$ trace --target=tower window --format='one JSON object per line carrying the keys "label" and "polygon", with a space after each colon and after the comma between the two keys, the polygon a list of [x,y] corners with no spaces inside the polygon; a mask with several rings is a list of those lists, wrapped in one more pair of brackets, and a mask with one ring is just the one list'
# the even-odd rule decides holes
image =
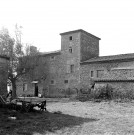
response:
{"label": "tower window", "polygon": [[72,53],[72,47],[69,47],[69,52]]}
{"label": "tower window", "polygon": [[70,35],[69,40],[72,40],[72,36],[71,37]]}
{"label": "tower window", "polygon": [[67,84],[68,82],[68,80],[64,80],[64,83]]}
{"label": "tower window", "polygon": [[73,73],[74,71],[74,65],[70,65],[70,73]]}
{"label": "tower window", "polygon": [[50,59],[53,60],[55,59],[55,56],[51,56]]}
{"label": "tower window", "polygon": [[51,82],[51,85],[55,85],[55,80],[51,80],[50,84]]}
{"label": "tower window", "polygon": [[27,83],[24,83],[23,86],[23,91],[27,91]]}

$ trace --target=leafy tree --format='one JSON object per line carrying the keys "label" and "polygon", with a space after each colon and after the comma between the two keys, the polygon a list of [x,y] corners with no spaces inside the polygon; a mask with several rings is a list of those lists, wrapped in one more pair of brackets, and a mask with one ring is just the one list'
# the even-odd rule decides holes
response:
{"label": "leafy tree", "polygon": [[15,98],[16,96],[16,82],[18,78],[22,77],[26,74],[30,73],[32,71],[37,67],[39,60],[39,52],[36,47],[32,46],[28,44],[27,43],[24,49],[24,45],[21,42],[21,35],[17,26],[16,25],[16,30],[15,32],[16,38],[12,38],[9,34],[8,29],[3,28],[0,32],[0,53],[1,55],[5,55],[9,57],[10,57],[10,59],[8,71],[9,72],[8,77],[9,81],[12,85],[12,90],[13,88],[12,94],[12,98]]}

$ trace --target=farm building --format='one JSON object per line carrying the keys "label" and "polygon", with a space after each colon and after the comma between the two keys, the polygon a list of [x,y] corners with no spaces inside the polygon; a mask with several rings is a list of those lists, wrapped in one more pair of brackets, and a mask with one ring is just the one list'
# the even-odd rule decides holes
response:
{"label": "farm building", "polygon": [[85,85],[91,87],[91,81],[94,80],[96,85],[94,86],[97,87],[100,85],[111,84],[115,89],[128,90],[132,90],[134,85],[134,54],[124,54],[109,56],[99,56],[99,44],[100,38],[89,33],[81,29],[77,30],[61,33],[61,50],[47,53],[41,53],[39,57],[40,57],[40,62],[42,65],[42,69],[38,68],[34,70],[35,76],[40,75],[41,80],[34,77],[30,80],[23,81],[18,83],[18,88],[17,92],[18,95],[23,94],[38,96],[38,92],[43,95],[52,97],[61,96],[61,97],[65,95],[67,89],[70,89],[72,93],[77,94],[76,88],[80,88],[80,84]]}

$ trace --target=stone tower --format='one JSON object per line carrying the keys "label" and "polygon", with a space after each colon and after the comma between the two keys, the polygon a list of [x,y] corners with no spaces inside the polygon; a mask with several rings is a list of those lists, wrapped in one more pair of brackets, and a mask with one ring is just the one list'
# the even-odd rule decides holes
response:
{"label": "stone tower", "polygon": [[78,30],[66,32],[60,34],[61,36],[61,51],[62,59],[63,71],[65,74],[64,80],[66,81],[65,86],[66,87],[77,87],[77,86],[80,82],[80,62],[87,60],[94,57],[98,57],[99,55],[99,40],[101,39],[81,29]]}
{"label": "stone tower", "polygon": [[84,61],[85,61],[92,58],[100,56],[99,55],[99,40],[101,39],[83,30],[79,30],[81,31],[80,44],[80,58],[81,62]]}

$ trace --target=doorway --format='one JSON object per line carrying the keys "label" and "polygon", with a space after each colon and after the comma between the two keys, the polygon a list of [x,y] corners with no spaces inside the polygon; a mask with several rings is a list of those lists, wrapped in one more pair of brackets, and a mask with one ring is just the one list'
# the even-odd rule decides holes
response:
{"label": "doorway", "polygon": [[38,97],[38,83],[35,83],[35,89],[34,96],[37,97]]}

